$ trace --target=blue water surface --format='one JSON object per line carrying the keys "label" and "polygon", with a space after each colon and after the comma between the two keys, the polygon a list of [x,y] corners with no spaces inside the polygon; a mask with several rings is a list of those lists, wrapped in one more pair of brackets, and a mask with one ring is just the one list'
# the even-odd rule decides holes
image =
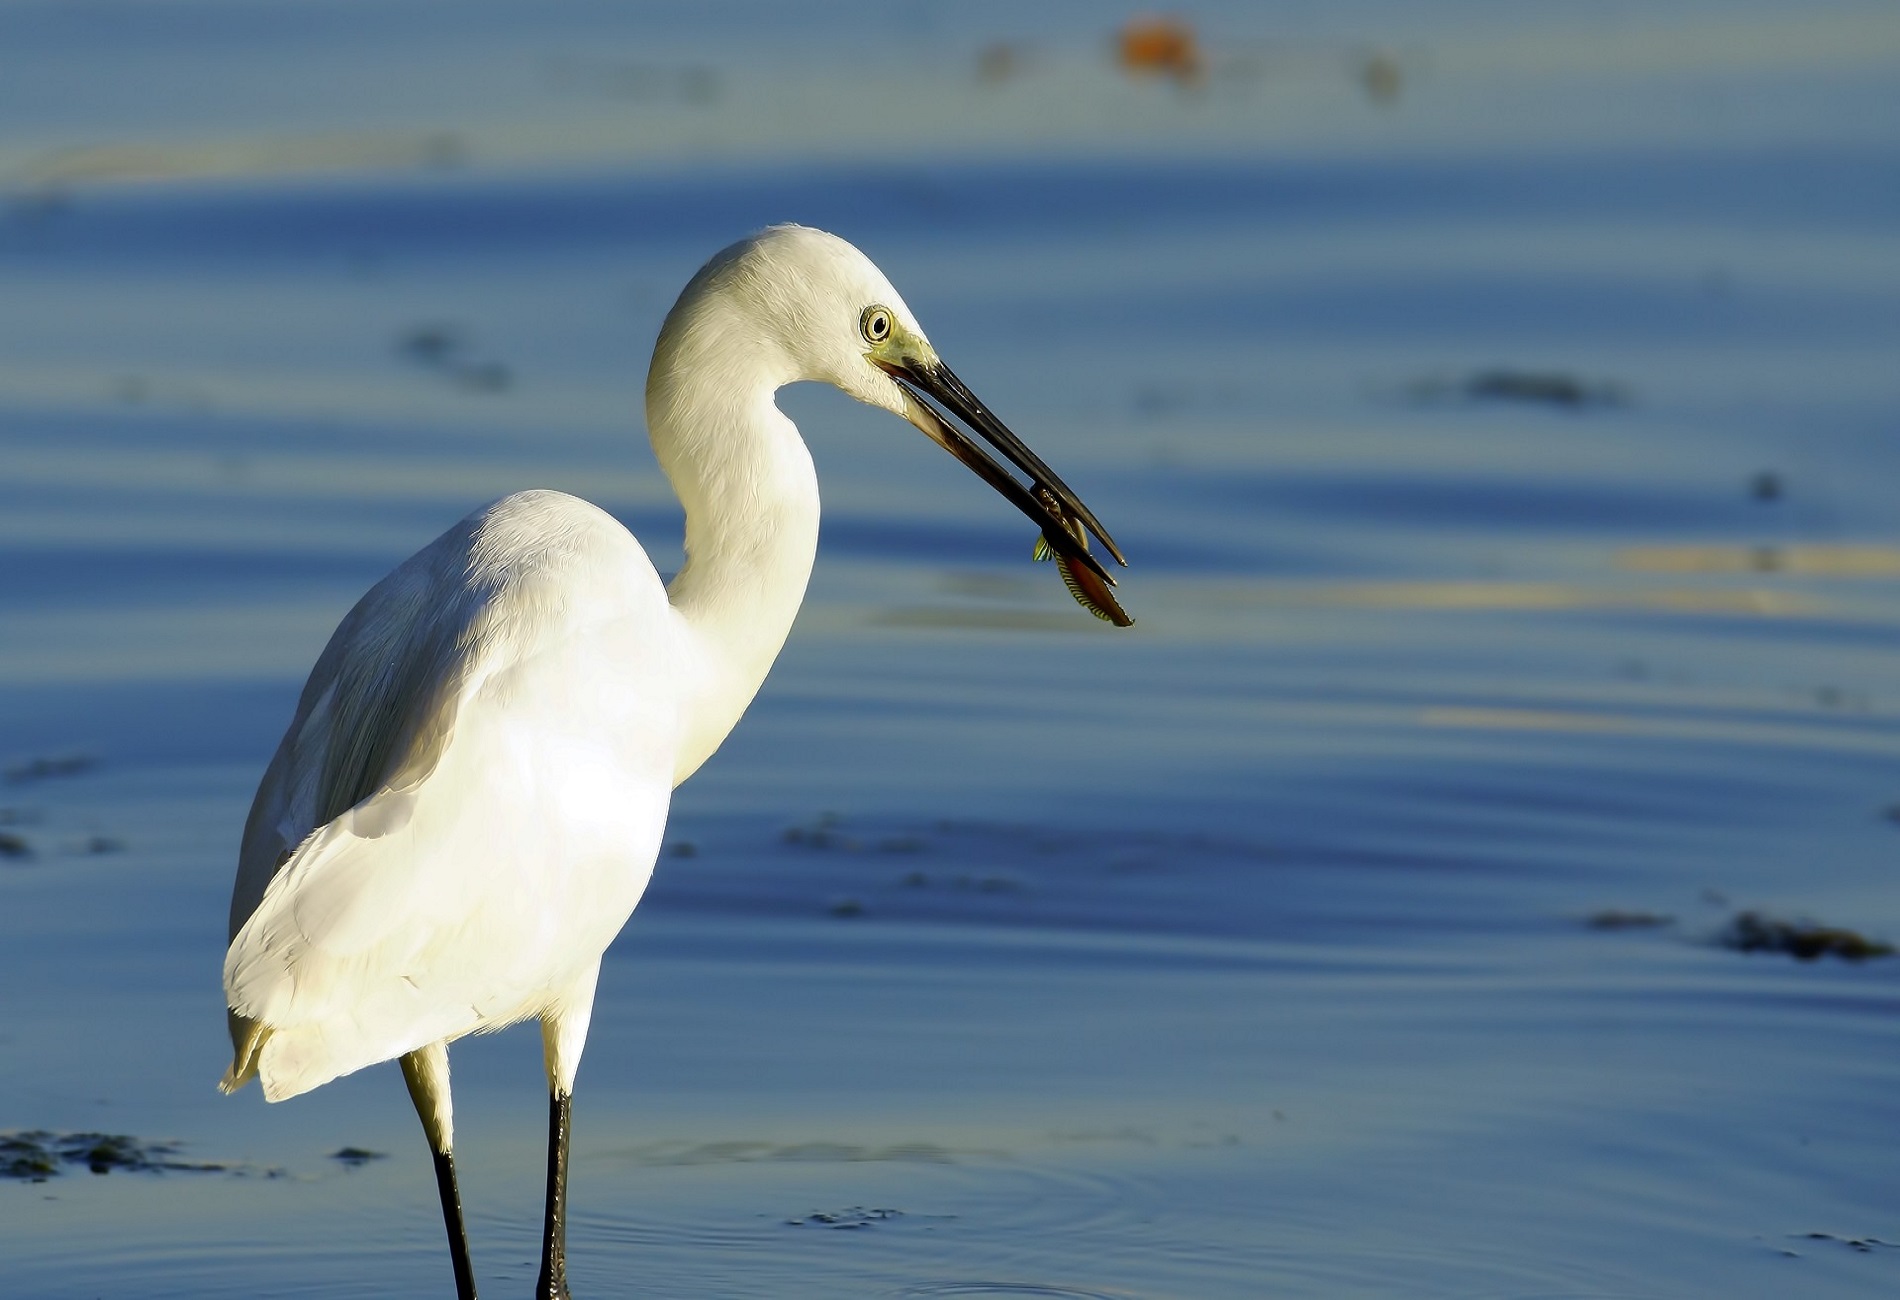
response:
{"label": "blue water surface", "polygon": [[[913,10],[564,6],[243,6],[10,6],[0,189],[0,1130],[126,1133],[218,1167],[0,1182],[0,1290],[41,1297],[451,1294],[429,1163],[394,1067],[373,1068],[280,1106],[215,1093],[228,1053],[217,981],[236,843],[253,788],[328,630],[367,585],[474,506],[525,486],[573,490],[614,511],[670,570],[681,523],[640,423],[646,352],[679,285],[720,245],[774,220],[831,227],[879,260],[960,374],[1082,492],[1128,552],[1125,634],[1076,609],[1017,515],[902,424],[811,387],[780,395],[813,446],[827,510],[818,567],[799,626],[745,723],[679,795],[654,887],[607,958],[576,1106],[570,1257],[576,1294],[715,1297],[1876,1297],[1900,1287],[1900,961],[1739,952],[1722,941],[1743,911],[1900,941],[1900,367],[1900,24],[1881,6],[1609,6],[1595,20],[1522,6],[1215,6],[1192,15],[1205,62],[1187,81],[1129,75],[1093,6]],[[491,1296],[525,1291],[538,1262],[544,1087],[532,1028],[456,1045],[457,1147],[478,1275]]]}

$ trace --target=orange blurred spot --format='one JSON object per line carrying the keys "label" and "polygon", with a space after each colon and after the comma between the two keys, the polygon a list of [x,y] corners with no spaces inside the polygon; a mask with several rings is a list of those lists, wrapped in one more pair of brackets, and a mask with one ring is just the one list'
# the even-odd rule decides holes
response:
{"label": "orange blurred spot", "polygon": [[1118,50],[1121,67],[1130,73],[1170,76],[1184,82],[1197,79],[1202,69],[1201,54],[1192,29],[1182,20],[1170,17],[1146,17],[1133,19],[1123,27],[1118,36]]}

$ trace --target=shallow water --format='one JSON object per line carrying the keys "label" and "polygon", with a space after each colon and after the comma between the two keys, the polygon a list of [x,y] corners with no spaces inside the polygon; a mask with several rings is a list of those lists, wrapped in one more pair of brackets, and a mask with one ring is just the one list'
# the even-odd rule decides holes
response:
{"label": "shallow water", "polygon": [[[230,1169],[0,1183],[0,1260],[10,1295],[449,1294],[429,1166],[395,1070],[372,1069],[279,1107],[213,1090],[227,1053],[216,985],[231,867],[248,797],[328,629],[367,584],[477,503],[531,485],[599,500],[674,565],[679,518],[637,427],[645,351],[678,285],[721,242],[788,217],[840,230],[881,261],[962,375],[1084,493],[1130,554],[1125,635],[1075,610],[1016,516],[901,426],[824,391],[784,393],[819,462],[828,514],[810,600],[771,681],[724,751],[681,791],[656,884],[608,959],[577,1103],[570,1256],[581,1296],[1514,1297],[1883,1296],[1900,1284],[1898,960],[1801,962],[1716,941],[1744,908],[1900,940],[1900,596],[1899,25],[1880,7],[1629,6],[1590,27],[1473,5],[1206,13],[1209,80],[1186,90],[1122,77],[1092,9],[785,21],[740,7],[750,42],[728,49],[698,10],[631,18],[484,4],[437,38],[418,9],[289,8],[282,31],[217,6],[123,51],[92,43],[71,10],[18,6],[0,20],[16,63],[0,232],[0,760],[0,826],[25,852],[0,858],[0,1127],[164,1137]],[[543,1112],[537,1041],[521,1028],[455,1049],[458,1147],[478,1273],[491,1296],[525,1290],[536,1268]],[[1356,70],[1377,47],[1405,73],[1395,101],[1370,99]],[[977,75],[994,40],[1016,52],[1002,83]],[[104,88],[94,103],[65,90],[78,67]]]}

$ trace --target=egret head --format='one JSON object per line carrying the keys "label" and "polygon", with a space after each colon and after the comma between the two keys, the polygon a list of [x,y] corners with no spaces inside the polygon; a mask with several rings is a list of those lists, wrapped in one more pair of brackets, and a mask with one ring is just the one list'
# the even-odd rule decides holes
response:
{"label": "egret head", "polygon": [[[663,330],[654,370],[659,374],[663,355],[701,333],[729,346],[705,348],[707,356],[749,354],[775,386],[807,380],[829,383],[864,403],[897,413],[964,463],[1035,522],[1053,549],[1112,585],[1114,580],[1085,545],[1091,531],[1118,562],[1126,561],[1094,515],[1048,466],[1025,445],[946,367],[901,296],[874,263],[847,241],[823,231],[795,225],[770,227],[716,255],[689,284]],[[959,420],[1029,478],[1026,485],[954,423]]]}
{"label": "egret head", "polygon": [[890,374],[892,367],[936,365],[936,354],[911,310],[878,267],[852,244],[827,232],[795,225],[770,226],[748,242],[748,259],[756,268],[751,289],[768,297],[780,332],[779,342],[805,379],[830,383],[863,402],[904,416],[908,397]]}

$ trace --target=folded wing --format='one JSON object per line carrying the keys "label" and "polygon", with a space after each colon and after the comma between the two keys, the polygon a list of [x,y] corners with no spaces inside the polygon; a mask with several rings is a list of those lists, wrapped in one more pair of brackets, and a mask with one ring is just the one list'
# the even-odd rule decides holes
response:
{"label": "folded wing", "polygon": [[640,899],[663,833],[679,727],[675,619],[656,574],[626,530],[593,507],[553,493],[510,498],[458,525],[371,590],[340,626],[307,683],[297,714],[258,792],[241,851],[224,980],[238,1054],[225,1086],[235,1088],[256,1072],[273,1101],[426,1044],[538,1014],[596,960]]}

